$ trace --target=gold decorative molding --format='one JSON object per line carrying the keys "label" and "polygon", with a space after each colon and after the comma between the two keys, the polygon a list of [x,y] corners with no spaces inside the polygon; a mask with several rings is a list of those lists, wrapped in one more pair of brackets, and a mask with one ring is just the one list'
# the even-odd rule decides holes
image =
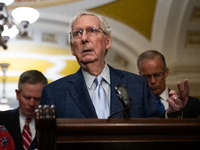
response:
{"label": "gold decorative molding", "polygon": [[139,32],[145,37],[150,40],[151,38],[152,27],[154,16],[155,11],[157,2],[157,0],[119,0],[115,1],[106,5],[101,6],[94,8],[88,10],[99,14],[109,17],[124,23],[125,24],[131,27]]}
{"label": "gold decorative molding", "polygon": [[186,46],[194,46],[196,45],[200,46],[200,30],[196,31],[193,31],[189,30],[188,32],[187,30],[186,42]]}
{"label": "gold decorative molding", "polygon": [[200,21],[200,7],[194,7],[193,10],[191,17],[191,21]]}
{"label": "gold decorative molding", "polygon": [[127,68],[129,64],[128,61],[119,54],[116,54],[115,59],[114,57],[114,62],[120,64],[123,68]]}

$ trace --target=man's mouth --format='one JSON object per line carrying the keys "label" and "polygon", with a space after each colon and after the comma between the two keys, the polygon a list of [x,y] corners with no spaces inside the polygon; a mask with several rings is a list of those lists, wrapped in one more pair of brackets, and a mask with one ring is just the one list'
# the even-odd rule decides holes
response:
{"label": "man's mouth", "polygon": [[152,90],[156,90],[158,88],[156,87],[151,87]]}
{"label": "man's mouth", "polygon": [[92,51],[91,49],[86,49],[88,50],[83,50],[82,54],[83,52],[83,55],[89,55],[93,52]]}
{"label": "man's mouth", "polygon": [[26,111],[30,113],[34,112],[36,110],[34,109],[27,109]]}
{"label": "man's mouth", "polygon": [[90,52],[92,50],[88,49],[87,50],[83,50],[83,52]]}

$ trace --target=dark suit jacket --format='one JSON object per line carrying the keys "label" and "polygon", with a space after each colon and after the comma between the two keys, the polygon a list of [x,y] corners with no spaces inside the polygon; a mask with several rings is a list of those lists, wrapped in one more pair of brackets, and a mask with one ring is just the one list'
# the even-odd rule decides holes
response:
{"label": "dark suit jacket", "polygon": [[15,146],[15,150],[23,150],[23,145],[21,132],[20,128],[19,117],[19,108],[15,109],[6,111],[1,111],[0,114],[0,124],[3,125],[4,125],[11,135],[14,141]]}
{"label": "dark suit jacket", "polygon": [[[41,105],[55,105],[56,113],[56,118],[97,118],[97,116],[86,86],[86,85],[81,69],[79,69],[75,74],[64,77],[47,85],[43,89],[41,100]],[[111,88],[111,101],[110,110],[111,114],[123,109],[123,105],[117,96],[115,90],[115,86],[120,83],[125,85],[129,94],[130,98],[132,99],[131,118],[139,118],[156,117],[160,117],[157,105],[154,97],[150,89],[146,80],[142,77],[132,73],[124,71],[114,69],[109,66],[110,70]],[[115,115],[114,117],[119,118],[124,117],[122,112]]]}
{"label": "dark suit jacket", "polygon": [[200,102],[198,98],[193,97],[189,96],[189,98],[188,102],[186,106],[183,110],[183,118],[200,118]]}

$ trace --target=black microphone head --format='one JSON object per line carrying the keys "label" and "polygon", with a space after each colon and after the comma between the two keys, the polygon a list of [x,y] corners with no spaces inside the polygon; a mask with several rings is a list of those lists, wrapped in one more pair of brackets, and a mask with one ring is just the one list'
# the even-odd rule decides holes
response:
{"label": "black microphone head", "polygon": [[124,85],[122,84],[118,84],[115,88],[115,90],[119,99],[120,99],[124,106],[125,107],[130,108],[131,106],[131,100],[127,91]]}

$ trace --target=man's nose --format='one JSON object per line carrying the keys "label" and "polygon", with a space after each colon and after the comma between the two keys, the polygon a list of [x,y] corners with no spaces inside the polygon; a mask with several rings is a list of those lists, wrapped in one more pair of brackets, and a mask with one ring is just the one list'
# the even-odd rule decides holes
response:
{"label": "man's nose", "polygon": [[34,106],[35,105],[35,101],[34,98],[31,98],[29,102],[30,107],[31,106]]}
{"label": "man's nose", "polygon": [[88,40],[88,35],[86,30],[83,30],[81,38],[82,41],[85,42]]}
{"label": "man's nose", "polygon": [[153,75],[149,78],[149,82],[152,84],[155,84],[156,82],[156,81]]}

